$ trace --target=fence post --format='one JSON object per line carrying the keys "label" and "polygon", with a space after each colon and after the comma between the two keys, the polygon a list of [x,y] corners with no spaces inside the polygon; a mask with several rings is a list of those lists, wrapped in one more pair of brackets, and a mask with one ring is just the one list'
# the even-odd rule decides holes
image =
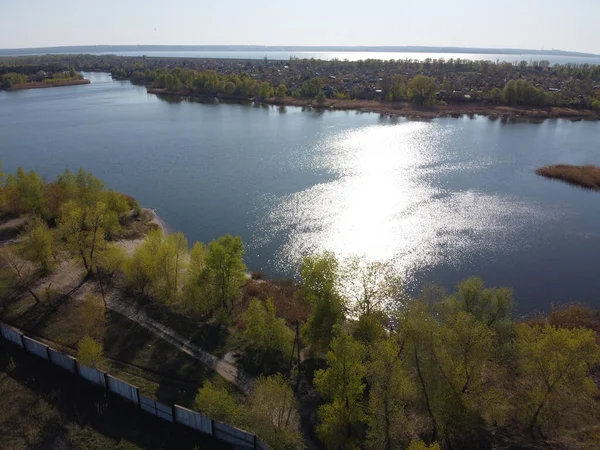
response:
{"label": "fence post", "polygon": [[215,428],[214,419],[211,419],[211,435],[214,436],[215,432]]}
{"label": "fence post", "polygon": [[253,439],[254,449],[256,450],[258,447],[257,439],[257,435],[255,434],[254,433]]}
{"label": "fence post", "polygon": [[20,336],[21,344],[23,349],[26,350],[24,338],[24,336],[22,332],[19,332]]}

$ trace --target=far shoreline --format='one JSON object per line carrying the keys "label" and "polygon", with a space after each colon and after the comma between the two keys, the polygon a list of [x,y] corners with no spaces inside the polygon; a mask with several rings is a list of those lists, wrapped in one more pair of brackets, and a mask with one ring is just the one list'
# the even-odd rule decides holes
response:
{"label": "far shoreline", "polygon": [[600,115],[593,110],[555,107],[529,108],[524,108],[486,104],[482,103],[472,104],[456,104],[438,105],[429,107],[415,105],[408,102],[385,102],[373,100],[347,100],[327,99],[320,103],[315,100],[290,97],[281,98],[277,97],[263,99],[251,98],[242,98],[234,96],[195,94],[185,94],[170,92],[166,89],[147,88],[147,92],[158,96],[188,98],[215,99],[241,104],[250,102],[278,106],[290,106],[308,108],[320,111],[326,110],[355,111],[383,114],[392,117],[403,117],[421,119],[427,119],[481,115],[494,119],[536,121],[542,121],[548,119],[564,119],[574,121],[586,120],[591,121],[600,121]]}

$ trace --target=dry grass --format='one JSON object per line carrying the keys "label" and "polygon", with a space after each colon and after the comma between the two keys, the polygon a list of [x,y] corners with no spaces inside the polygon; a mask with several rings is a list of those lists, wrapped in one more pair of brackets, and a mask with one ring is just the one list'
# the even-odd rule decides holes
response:
{"label": "dry grass", "polygon": [[537,169],[535,173],[546,178],[557,179],[587,189],[596,190],[600,190],[600,168],[592,165],[579,166],[560,164],[542,167]]}

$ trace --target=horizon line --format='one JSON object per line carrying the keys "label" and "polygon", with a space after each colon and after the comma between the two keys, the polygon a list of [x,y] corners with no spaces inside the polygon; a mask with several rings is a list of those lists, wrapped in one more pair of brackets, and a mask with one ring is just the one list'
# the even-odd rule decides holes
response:
{"label": "horizon line", "polygon": [[382,52],[401,52],[416,53],[420,52],[463,53],[485,53],[492,54],[496,52],[500,54],[504,52],[520,54],[568,54],[575,56],[600,57],[600,54],[570,50],[554,49],[549,50],[543,49],[537,49],[482,47],[436,46],[425,46],[413,45],[407,46],[385,45],[286,45],[210,44],[206,45],[202,44],[94,44],[90,45],[61,45],[42,47],[1,48],[0,52],[5,51],[15,52],[37,50],[51,51],[58,49],[72,49],[77,48],[86,49],[103,48],[114,49],[137,48],[176,48],[193,50],[193,48],[216,49],[251,49],[267,51],[288,51],[292,50],[301,51],[338,51],[345,52],[349,51]]}

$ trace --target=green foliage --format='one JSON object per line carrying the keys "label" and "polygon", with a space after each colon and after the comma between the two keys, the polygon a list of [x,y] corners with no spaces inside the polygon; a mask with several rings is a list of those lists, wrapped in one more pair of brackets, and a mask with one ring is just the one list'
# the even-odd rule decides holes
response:
{"label": "green foliage", "polygon": [[527,106],[544,106],[548,104],[546,92],[541,89],[536,88],[529,80],[521,79],[516,80],[511,80],[507,82],[503,90],[504,101],[510,105]]}
{"label": "green foliage", "polygon": [[187,265],[188,248],[186,239],[182,233],[175,233],[165,237],[161,230],[154,230],[148,234],[144,241],[135,251],[132,257],[124,264],[124,270],[126,281],[130,289],[143,296],[151,296],[164,303],[171,304],[179,299],[184,279],[184,272]]}
{"label": "green foliage", "polygon": [[298,412],[298,406],[293,392],[282,375],[278,374],[271,377],[261,377],[256,381],[248,403],[248,415],[250,428],[274,449],[301,449],[305,448],[302,437],[299,431],[300,420]]}
{"label": "green foliage", "polygon": [[340,331],[338,335],[331,343],[331,349],[327,355],[328,368],[324,370],[318,370],[315,374],[314,383],[317,390],[327,401],[319,410],[320,423],[317,427],[317,434],[326,447],[334,449],[358,447],[361,426],[365,419],[363,400],[363,395],[366,385],[364,381],[367,374],[367,370],[364,364],[365,352],[363,345],[356,341],[344,331]]}
{"label": "green foliage", "polygon": [[317,103],[321,103],[325,102],[326,98],[324,93],[322,91],[317,94],[316,99]]}
{"label": "green foliage", "polygon": [[403,292],[402,283],[396,269],[392,264],[374,261],[367,261],[362,258],[356,257],[350,259],[342,268],[340,276],[344,297],[348,300],[349,306],[355,315],[371,315],[382,311],[384,307],[395,309],[400,305],[403,298]]}
{"label": "green foliage", "polygon": [[19,167],[15,175],[9,174],[6,178],[2,192],[2,208],[4,212],[11,214],[18,215],[26,213],[31,213],[39,215],[43,213],[43,184],[41,179],[38,174],[33,171],[26,173],[22,167]]}
{"label": "green foliage", "polygon": [[284,320],[276,318],[276,309],[272,300],[268,299],[265,304],[258,299],[252,299],[247,310],[243,313],[243,320],[246,328],[242,335],[247,347],[247,354],[254,369],[259,368],[262,373],[268,374],[282,368],[291,353],[294,339],[294,333],[286,325]]}
{"label": "green foliage", "polygon": [[33,287],[39,278],[39,272],[31,262],[21,257],[15,249],[10,247],[5,247],[0,250],[0,284],[4,290],[9,289],[17,292],[26,291],[32,296],[38,305],[41,301],[33,289]]}
{"label": "green foliage", "polygon": [[237,403],[235,399],[225,388],[216,386],[208,380],[199,390],[195,399],[195,407],[199,410],[203,412],[209,417],[213,419],[232,424],[240,424],[243,420],[244,413],[242,409]]}
{"label": "green foliage", "polygon": [[44,272],[49,272],[52,268],[54,264],[54,241],[53,236],[46,223],[39,219],[35,219],[29,224],[26,232],[23,236],[20,243],[21,253],[23,257],[37,266]]}
{"label": "green foliage", "polygon": [[302,331],[305,338],[311,345],[314,352],[325,352],[333,338],[333,329],[336,324],[340,324],[344,318],[345,306],[337,285],[339,278],[339,265],[334,255],[330,253],[324,253],[323,255],[307,257],[303,260],[301,271],[302,280],[299,293],[301,299],[312,306],[312,312]]}
{"label": "green foliage", "polygon": [[313,98],[317,96],[322,90],[324,86],[324,81],[320,78],[311,78],[303,83],[300,89],[300,96],[308,98]]}
{"label": "green foliage", "polygon": [[368,409],[368,417],[369,429],[367,439],[371,447],[388,449],[404,447],[411,432],[407,418],[405,414],[405,409],[416,396],[416,389],[406,367],[406,363],[401,357],[401,349],[395,341],[391,338],[379,342],[373,349],[368,370],[368,378],[370,387]]}
{"label": "green foliage", "polygon": [[119,272],[123,270],[127,260],[127,254],[124,248],[116,244],[107,243],[107,245],[102,247],[98,252],[94,262],[98,272],[101,272],[111,278],[115,276]]}
{"label": "green foliage", "polygon": [[204,280],[207,248],[201,242],[196,242],[190,252],[189,262],[185,276],[183,288],[183,294],[184,302],[189,309],[200,314],[206,314],[212,312],[215,306],[215,302],[207,294],[203,284]]}
{"label": "green foliage", "polygon": [[436,442],[433,443],[429,445],[425,444],[423,441],[417,440],[413,440],[407,448],[407,450],[440,450],[440,445]]}
{"label": "green foliage", "polygon": [[87,366],[92,367],[97,367],[102,360],[104,351],[103,346],[100,342],[98,342],[88,335],[85,335],[79,342],[77,346],[77,358],[79,362]]}
{"label": "green foliage", "polygon": [[512,324],[511,313],[514,306],[513,294],[511,290],[506,288],[485,288],[482,279],[473,277],[459,283],[457,293],[449,298],[444,302],[445,306],[449,307],[449,313],[453,311],[464,311],[471,314],[486,326],[494,330],[505,338],[512,333]]}
{"label": "green foliage", "polygon": [[589,402],[598,391],[596,384],[590,376],[590,368],[600,361],[600,349],[595,342],[595,332],[581,328],[572,329],[558,328],[550,326],[531,326],[523,324],[517,327],[517,347],[519,354],[519,379],[524,391],[518,406],[522,423],[532,431],[539,431],[546,435],[562,425],[580,426],[594,418],[593,411],[595,407]]}
{"label": "green foliage", "polygon": [[437,89],[437,84],[435,78],[429,77],[422,75],[416,75],[410,82],[408,86],[408,96],[415,104],[431,104],[434,100]]}
{"label": "green foliage", "polygon": [[286,88],[285,84],[279,84],[277,88],[276,87],[275,96],[281,98],[288,96],[287,95],[287,86]]}
{"label": "green foliage", "polygon": [[75,256],[81,258],[88,275],[93,275],[95,271],[95,257],[106,245],[106,239],[110,232],[117,230],[119,226],[115,214],[109,211],[104,203],[97,203],[93,206],[79,206],[73,201],[69,201],[60,208],[58,227],[59,234],[65,243],[68,250]]}
{"label": "green foliage", "polygon": [[28,82],[28,78],[24,74],[12,72],[0,76],[0,89],[9,89],[15,85],[19,84],[23,84]]}
{"label": "green foliage", "polygon": [[216,239],[209,244],[205,260],[205,266],[203,280],[206,285],[207,291],[210,296],[218,301],[223,309],[232,312],[236,301],[239,297],[241,288],[244,284],[246,280],[246,267],[243,261],[244,247],[241,238],[228,235]]}

